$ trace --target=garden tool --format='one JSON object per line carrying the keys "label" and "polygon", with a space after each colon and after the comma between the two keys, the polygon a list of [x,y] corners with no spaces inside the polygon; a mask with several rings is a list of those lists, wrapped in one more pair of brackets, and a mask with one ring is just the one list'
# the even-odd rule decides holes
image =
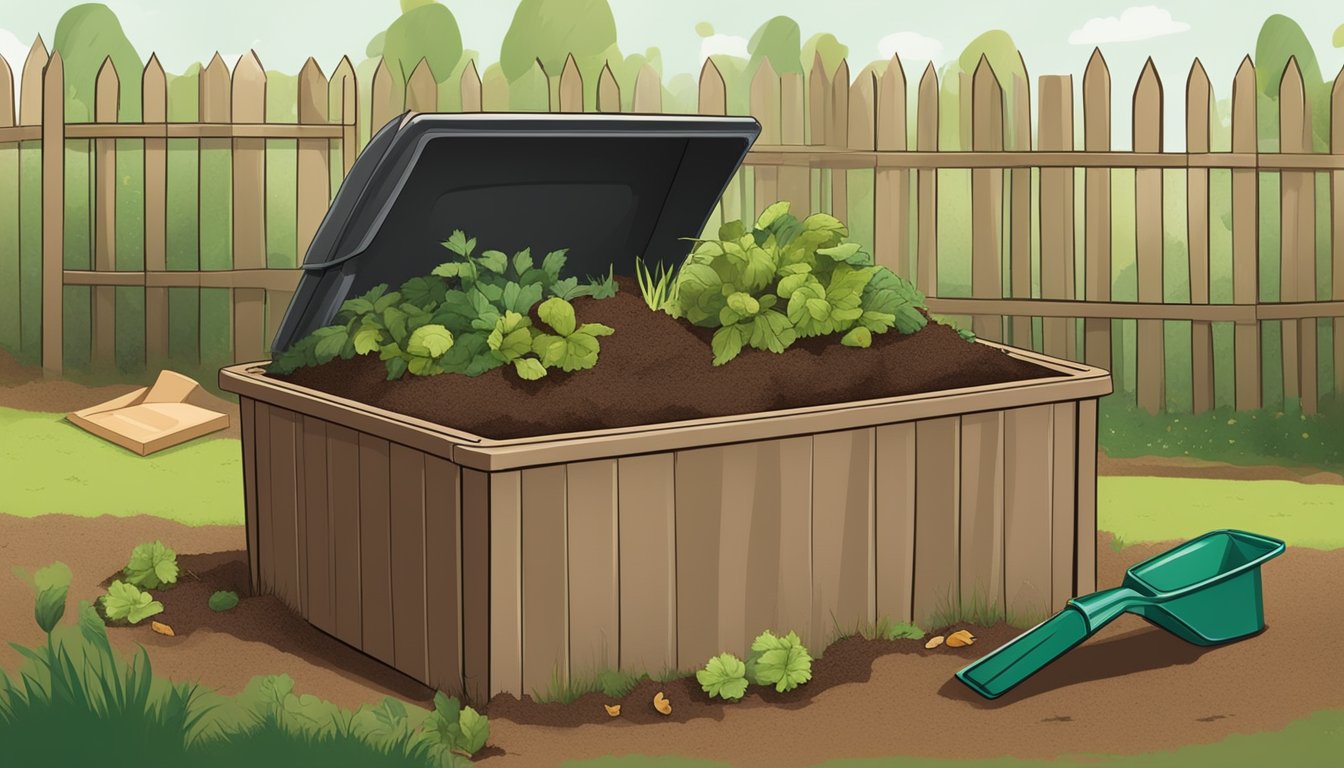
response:
{"label": "garden tool", "polygon": [[1129,568],[1121,586],[1070,599],[1062,611],[956,673],[956,677],[983,697],[995,699],[1079,644],[1123,612],[1131,612],[1195,645],[1209,646],[1236,640],[1259,632],[1264,626],[1260,565],[1284,552],[1285,542],[1269,537],[1231,529],[1212,531]]}

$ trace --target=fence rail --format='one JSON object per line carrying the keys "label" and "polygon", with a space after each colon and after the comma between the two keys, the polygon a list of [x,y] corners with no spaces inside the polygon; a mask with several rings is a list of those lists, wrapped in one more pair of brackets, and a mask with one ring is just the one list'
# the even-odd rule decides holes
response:
{"label": "fence rail", "polygon": [[[1256,69],[1248,56],[1232,81],[1229,130],[1213,117],[1213,89],[1198,59],[1185,80],[1186,152],[1164,151],[1163,83],[1150,60],[1133,89],[1132,151],[1112,149],[1111,76],[1101,52],[1094,52],[1083,75],[1077,109],[1072,76],[1044,75],[1035,80],[1036,114],[1025,66],[999,76],[984,57],[973,71],[939,75],[929,66],[911,83],[897,58],[851,73],[846,61],[830,72],[818,57],[805,72],[776,73],[767,59],[744,84],[749,110],[763,125],[760,139],[720,200],[710,223],[753,215],[775,199],[839,214],[882,264],[916,281],[936,313],[967,318],[978,335],[1127,372],[1141,406],[1155,412],[1184,397],[1197,412],[1224,401],[1242,410],[1263,406],[1266,385],[1312,412],[1323,394],[1344,395],[1344,79],[1337,78],[1329,94],[1329,137],[1313,135],[1312,99],[1292,58],[1285,67],[1271,115],[1258,114]],[[120,121],[121,77],[109,59],[98,73],[90,122],[68,122],[64,109],[67,80],[59,53],[50,56],[39,38],[20,70],[18,115],[13,114],[11,69],[0,57],[0,198],[14,201],[0,217],[0,313],[0,342],[59,374],[72,350],[87,348],[90,366],[110,365],[119,355],[117,324],[129,322],[118,302],[136,303],[127,290],[142,289],[144,339],[137,357],[149,366],[260,359],[295,288],[302,256],[365,135],[405,110],[436,111],[449,87],[462,111],[500,110],[511,98],[508,85],[467,65],[455,83],[439,83],[423,60],[401,86],[383,61],[363,84],[346,58],[328,78],[310,58],[297,77],[294,123],[267,119],[267,75],[253,52],[229,69],[218,55],[198,75],[195,110],[170,120],[168,78],[154,56],[141,73],[140,119]],[[592,104],[585,105],[584,77],[572,56],[558,74],[539,72],[548,90],[530,110],[620,112],[622,84],[603,66]],[[117,178],[126,142],[138,148],[142,215],[132,253],[118,236],[126,180]],[[198,200],[191,254],[169,252],[170,208],[179,193]],[[728,114],[730,87],[711,60],[699,75],[695,112]],[[632,112],[662,113],[665,94],[657,72],[646,65],[632,81]],[[207,328],[206,296],[227,291],[225,328]],[[276,210],[294,225],[287,258],[273,254]],[[183,191],[169,162],[186,152],[198,159]],[[169,335],[180,321],[194,326],[197,342],[173,351]],[[213,360],[203,351],[214,334],[228,338],[226,353]],[[267,195],[271,183],[293,186],[279,210]],[[88,220],[71,221],[71,201],[88,199]],[[87,226],[88,254],[65,240]],[[1133,284],[1117,279],[1115,268],[1133,261]],[[1259,135],[1267,117],[1275,118],[1277,142]],[[87,189],[70,174],[87,159]],[[227,208],[227,226],[213,223],[214,207]],[[1172,270],[1187,278],[1188,288],[1166,282]],[[1170,201],[1173,177],[1185,183]]]}

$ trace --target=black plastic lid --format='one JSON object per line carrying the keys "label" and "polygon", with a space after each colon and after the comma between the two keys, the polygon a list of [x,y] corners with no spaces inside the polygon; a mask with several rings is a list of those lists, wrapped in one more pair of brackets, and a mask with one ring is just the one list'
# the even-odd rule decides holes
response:
{"label": "black plastic lid", "polygon": [[529,246],[538,257],[553,249],[568,248],[565,275],[632,274],[636,257],[671,267],[683,261],[692,244],[681,238],[698,237],[721,194],[761,129],[755,118],[664,115],[525,114],[405,114],[378,130],[355,162],[306,252],[301,279],[271,347],[274,355],[333,319],[342,302],[382,282],[394,287],[454,257],[440,245],[457,228],[478,240],[478,247],[513,252]]}

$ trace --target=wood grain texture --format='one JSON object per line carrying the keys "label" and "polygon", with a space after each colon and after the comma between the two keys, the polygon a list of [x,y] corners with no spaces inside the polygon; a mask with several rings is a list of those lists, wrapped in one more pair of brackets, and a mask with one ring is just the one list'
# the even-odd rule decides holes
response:
{"label": "wood grain texture", "polygon": [[[1032,289],[1032,168],[1019,168],[1010,171],[1010,271],[1011,293],[1013,297],[1030,297]],[[1012,96],[1013,100],[1011,140],[1010,149],[1017,151],[1031,151],[1032,123],[1029,80],[1023,63],[1023,74],[1013,74]],[[1026,348],[1032,347],[1032,319],[1028,317],[1013,317],[1009,320],[1012,344]]]}
{"label": "wood grain texture", "polygon": [[[1191,303],[1208,304],[1210,296],[1209,237],[1209,170],[1192,168],[1187,173],[1187,233]],[[1188,152],[1208,152],[1210,143],[1210,109],[1212,93],[1208,76],[1197,58],[1192,65],[1186,88],[1186,148]],[[1212,409],[1214,404],[1214,356],[1212,326],[1208,322],[1194,321],[1191,326],[1191,361],[1192,407],[1196,415]]]}
{"label": "wood grain texture", "polygon": [[964,415],[961,419],[960,532],[960,603],[963,614],[984,615],[1000,615],[1004,606],[1004,479],[1005,463],[1003,411]]}
{"label": "wood grain texture", "polygon": [[[749,99],[751,114],[761,123],[761,132],[757,140],[778,144],[781,136],[780,113],[780,86],[779,79],[768,58],[762,60],[750,84]],[[753,211],[743,211],[743,217],[753,219],[767,206],[779,199],[777,169],[769,167],[753,167],[755,194]]]}
{"label": "wood grain texture", "polygon": [[255,418],[256,402],[250,398],[239,397],[241,448],[243,471],[245,518],[245,533],[248,551],[250,590],[253,594],[261,592],[261,587],[258,537],[259,529],[259,493],[269,493],[269,489],[261,491],[258,486],[257,455],[258,438]]}
{"label": "wood grain texture", "polygon": [[[781,74],[780,81],[780,142],[786,145],[803,145],[805,137],[804,122],[806,108],[803,75],[799,72]],[[778,169],[778,199],[790,201],[793,214],[798,215],[810,211],[811,173],[807,167],[786,167]]]}
{"label": "wood grain texture", "polygon": [[[327,210],[330,197],[330,153],[331,143],[329,139],[301,139],[296,142],[296,205],[295,218],[296,254],[301,262]],[[319,125],[328,123],[329,97],[328,83],[316,61],[310,57],[302,67],[298,79],[298,120],[300,124]],[[269,336],[265,339],[269,343],[273,337]]]}
{"label": "wood grain texture", "polygon": [[673,668],[677,661],[676,615],[677,595],[674,458],[671,454],[652,454],[643,456],[621,457],[618,462],[619,546],[620,554],[620,658],[625,670],[655,673]]}
{"label": "wood grain texture", "polygon": [[[1003,171],[992,169],[976,169],[971,172],[971,231],[972,259],[971,288],[973,298],[1002,298],[1001,262],[1002,258],[1002,213]],[[972,80],[972,148],[977,151],[1003,150],[1004,131],[1003,92],[986,56],[982,55]],[[979,315],[972,318],[972,329],[978,337],[994,340],[1003,340],[1002,317]],[[1041,210],[1047,208],[1043,197]]]}
{"label": "wood grain texture", "polygon": [[482,704],[490,697],[491,645],[491,522],[489,474],[464,468],[461,472],[462,556],[461,586],[462,594],[462,642],[464,681],[464,693],[473,703]]}
{"label": "wood grain texture", "polygon": [[[396,668],[420,681],[429,681],[429,663],[427,623],[427,604],[426,519],[427,511],[425,454],[394,442],[390,447],[390,514],[391,598],[394,660]],[[451,560],[451,554],[445,553],[445,557]]]}
{"label": "wood grain texture", "polygon": [[391,574],[390,445],[388,441],[361,433],[358,438],[359,454],[359,545],[362,633],[361,648],[370,655],[388,664],[395,664],[395,649]]}
{"label": "wood grain texture", "polygon": [[1051,549],[1052,501],[1052,407],[1047,405],[1009,410],[1004,414],[1005,432],[1005,511],[1004,558],[1005,610],[1008,621],[1027,625],[1049,617],[1052,597]]}
{"label": "wood grain texture", "polygon": [[[144,257],[146,271],[162,270],[166,268],[167,156],[166,139],[145,139],[144,144]],[[147,367],[163,367],[168,355],[168,301],[166,288],[145,288],[145,344]],[[165,123],[167,116],[166,76],[156,56],[152,55],[146,65],[142,81],[142,119],[148,123]]]}
{"label": "wood grain texture", "polygon": [[523,693],[522,617],[521,478],[519,471],[491,473],[488,486],[489,534],[489,681],[490,695],[505,691],[520,697]]}
{"label": "wood grain texture", "polygon": [[1075,402],[1053,404],[1051,454],[1053,462],[1051,496],[1051,611],[1061,610],[1068,599],[1074,596],[1076,530],[1078,484],[1078,408]]}
{"label": "wood grain texture", "polygon": [[1077,408],[1078,427],[1077,450],[1076,550],[1075,557],[1075,579],[1074,594],[1081,595],[1096,591],[1097,585],[1097,436],[1098,419],[1097,399],[1079,400]]}
{"label": "wood grain texture", "polygon": [[[63,370],[63,294],[65,182],[64,151],[64,68],[61,53],[54,52],[41,75],[41,155],[42,183],[41,187],[42,215],[41,249],[42,259],[41,282],[41,363],[46,376],[59,376]],[[21,103],[21,120],[25,116]]]}
{"label": "wood grain texture", "polygon": [[[236,137],[232,142],[232,258],[234,269],[257,269],[266,267],[265,139]],[[233,342],[233,361],[238,362],[260,360],[266,358],[264,334],[264,293],[256,289],[235,289],[232,294]],[[249,123],[263,123],[266,117],[266,74],[254,51],[249,51],[240,58],[235,66],[232,81],[230,120]]]}
{"label": "wood grain texture", "polygon": [[[1253,169],[1233,169],[1232,174],[1232,248],[1234,301],[1238,303],[1253,303],[1259,301],[1258,228],[1258,173]],[[1260,329],[1258,323],[1238,323],[1234,332],[1236,410],[1251,410],[1260,408],[1262,403]],[[1255,152],[1258,146],[1256,102],[1258,97],[1254,67],[1248,55],[1239,67],[1233,83],[1231,142],[1233,152]]]}
{"label": "wood grain texture", "polygon": [[301,465],[297,455],[299,440],[301,434],[299,416],[291,411],[270,407],[271,515],[272,562],[274,577],[272,592],[293,610],[303,613],[300,583],[301,558],[299,549],[298,496]]}
{"label": "wood grain texture", "polygon": [[301,543],[305,548],[306,616],[311,623],[329,634],[336,635],[335,608],[336,601],[335,578],[336,561],[333,556],[333,529],[331,517],[331,501],[329,494],[327,426],[324,421],[306,415],[301,417],[301,434],[303,470],[303,482],[301,489],[306,530],[306,537]]}
{"label": "wood grain texture", "polygon": [[[917,267],[916,286],[927,296],[938,295],[937,268],[937,170],[922,170],[917,171]],[[932,62],[926,68],[920,80],[917,103],[916,134],[916,148],[920,151],[936,151],[938,147],[939,119],[939,97],[937,77]]]}
{"label": "wood grain texture", "polygon": [[[94,142],[93,213],[93,267],[100,271],[115,271],[117,267],[117,235],[116,231],[117,185],[117,155],[116,140],[100,139]],[[92,314],[92,364],[96,369],[109,370],[116,362],[116,289],[110,286],[100,286],[93,289]],[[107,57],[99,70],[95,82],[94,116],[100,122],[115,122],[118,117],[120,84],[112,59]]]}
{"label": "wood grain texture", "polygon": [[[1164,299],[1163,182],[1161,169],[1140,169],[1135,172],[1135,205],[1138,296],[1140,302],[1162,303]],[[1137,356],[1138,403],[1140,407],[1153,414],[1163,411],[1166,405],[1165,384],[1165,347],[1162,321],[1142,320],[1137,323]],[[1136,152],[1163,152],[1163,93],[1161,81],[1150,58],[1142,71],[1134,96],[1133,145]]]}
{"label": "wood grain texture", "polygon": [[778,586],[779,601],[774,625],[782,631],[792,628],[801,633],[810,629],[813,612],[813,540],[812,470],[813,442],[810,436],[779,439],[780,507],[780,529]]}
{"label": "wood grain texture", "polygon": [[[1041,259],[1040,276],[1042,298],[1065,300],[1073,298],[1072,265],[1074,254],[1074,171],[1070,169],[1041,169],[1040,214]],[[1073,149],[1072,76],[1041,76],[1039,93],[1040,125],[1040,150],[1069,151]],[[1043,323],[1043,351],[1049,355],[1063,358],[1070,357],[1073,345],[1072,332],[1073,320],[1062,318],[1044,318]]]}
{"label": "wood grain texture", "polygon": [[522,569],[523,691],[535,697],[543,696],[550,691],[552,679],[567,683],[570,677],[567,516],[567,478],[564,464],[522,470]]}
{"label": "wood grain texture", "polygon": [[813,610],[810,641],[820,649],[841,633],[851,633],[876,621],[876,602],[874,588],[874,432],[871,428],[844,432],[818,434],[813,437],[813,531]]}
{"label": "wood grain texture", "polygon": [[913,622],[913,598],[915,551],[916,490],[916,426],[913,422],[877,427],[875,431],[875,532],[876,544],[875,553],[876,610],[879,622],[884,618],[894,622]]}
{"label": "wood grain texture", "polygon": [[567,536],[569,567],[568,593],[569,597],[570,661],[571,674],[577,676],[594,674],[619,667],[620,556],[618,546],[617,461],[612,459],[567,464]]}
{"label": "wood grain texture", "polygon": [[[1331,295],[1336,300],[1344,300],[1344,267],[1340,264],[1344,256],[1344,170],[1335,170],[1330,175],[1330,199],[1332,272],[1331,277]],[[1336,76],[1331,93],[1331,124],[1330,152],[1336,155],[1344,154],[1344,77]],[[1334,370],[1333,391],[1336,398],[1344,398],[1344,317],[1336,317],[1333,321],[1333,350]]]}
{"label": "wood grain texture", "polygon": [[916,492],[914,610],[915,623],[920,626],[936,626],[940,617],[944,618],[957,611],[959,594],[960,426],[960,417],[947,417],[916,422]]}
{"label": "wood grain texture", "polygon": [[[735,547],[745,542],[724,542],[721,536],[725,515],[750,514],[745,510],[729,510],[722,504],[727,478],[723,446],[702,449],[677,452],[675,460],[676,541],[681,545],[676,547],[678,661],[684,667],[702,663],[711,656],[730,649],[720,647],[721,564],[724,557],[742,558],[743,553]],[[745,478],[735,477],[732,482],[745,482]]]}
{"label": "wood grain texture", "polygon": [[276,588],[276,575],[277,555],[274,545],[274,526],[273,515],[274,493],[271,455],[272,405],[257,401],[254,406],[256,445],[256,465],[258,514],[257,546],[259,553],[259,577],[260,591],[269,594]]}
{"label": "wood grain texture", "polygon": [[[1280,299],[1286,301],[1312,301],[1317,299],[1316,292],[1315,174],[1308,172],[1283,172],[1281,177]],[[1282,322],[1283,340],[1282,344],[1284,392],[1285,399],[1299,399],[1303,413],[1310,415],[1318,410],[1317,360],[1317,320]],[[1302,76],[1296,59],[1290,59],[1281,81],[1278,101],[1281,151],[1285,153],[1308,153],[1313,151],[1312,122],[1309,104],[1305,97]]]}
{"label": "wood grain texture", "polygon": [[[877,265],[887,267],[901,276],[912,279],[915,273],[911,260],[910,217],[910,171],[878,168],[874,177],[874,258]],[[904,151],[908,150],[907,125],[907,83],[899,57],[894,53],[878,84],[876,115],[876,148],[883,151]]]}
{"label": "wood grain texture", "polygon": [[578,113],[584,111],[583,96],[583,81],[572,52],[566,58],[559,78],[558,101],[559,111],[563,113]]}
{"label": "wood grain texture", "polygon": [[362,566],[360,554],[360,453],[358,432],[335,423],[327,423],[328,491],[332,525],[332,556],[337,566],[334,571],[335,633],[338,638],[351,645],[362,647],[363,626],[362,613]]}
{"label": "wood grain texture", "polygon": [[[1110,299],[1112,279],[1111,250],[1111,175],[1109,169],[1089,168],[1085,173],[1084,289],[1087,301],[1106,301]],[[1108,151],[1111,146],[1111,86],[1109,72],[1100,50],[1096,48],[1084,72],[1082,93],[1084,132],[1084,147],[1086,151]],[[1112,365],[1111,341],[1112,323],[1110,319],[1090,318],[1084,320],[1084,358],[1089,365],[1109,370]]]}
{"label": "wood grain texture", "polygon": [[433,688],[458,696],[463,694],[462,626],[463,606],[462,588],[461,471],[456,465],[437,457],[424,455],[425,534],[424,538],[426,626],[428,653],[428,682]]}

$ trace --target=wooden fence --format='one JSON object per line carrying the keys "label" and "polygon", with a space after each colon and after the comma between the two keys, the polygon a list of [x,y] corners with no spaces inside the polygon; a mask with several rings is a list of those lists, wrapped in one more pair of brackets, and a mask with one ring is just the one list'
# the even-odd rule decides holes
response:
{"label": "wooden fence", "polygon": [[[866,224],[877,261],[914,280],[940,315],[969,317],[977,335],[1107,367],[1123,363],[1112,320],[1135,320],[1137,403],[1152,412],[1166,408],[1170,395],[1171,351],[1164,348],[1164,326],[1189,323],[1189,401],[1196,413],[1215,406],[1215,379],[1229,378],[1237,410],[1262,407],[1262,382],[1281,381],[1283,395],[1312,413],[1322,393],[1317,379],[1332,369],[1324,390],[1344,394],[1344,80],[1336,79],[1330,98],[1330,151],[1314,152],[1310,108],[1297,62],[1289,60],[1277,97],[1280,147],[1268,153],[1257,135],[1256,72],[1248,56],[1232,82],[1230,151],[1210,151],[1212,87],[1198,59],[1186,80],[1186,152],[1163,152],[1163,85],[1150,60],[1133,93],[1132,150],[1112,150],[1111,76],[1099,51],[1093,54],[1081,83],[1081,135],[1075,128],[1075,91],[1072,76],[1039,76],[1034,140],[1028,79],[1014,74],[1007,88],[983,57],[973,73],[957,73],[963,151],[939,145],[940,83],[931,65],[911,88],[898,58],[852,77],[846,61],[829,73],[818,57],[808,73],[776,74],[766,61],[750,82],[750,112],[763,124],[761,137],[720,201],[711,223],[753,214],[778,198],[792,201],[796,210],[825,210]],[[265,121],[266,74],[254,53],[243,56],[231,72],[218,55],[200,72],[196,120],[169,121],[165,73],[153,56],[141,76],[143,119],[134,123],[117,121],[121,76],[108,60],[97,77],[93,122],[67,122],[63,109],[66,82],[59,52],[49,57],[39,38],[21,70],[18,117],[15,123],[9,66],[0,58],[0,147],[41,148],[40,227],[19,226],[14,258],[0,264],[0,302],[40,302],[41,310],[14,310],[20,324],[40,320],[40,359],[45,370],[59,375],[68,341],[63,323],[67,286],[90,286],[90,359],[96,366],[113,360],[116,288],[143,288],[145,364],[198,364],[168,359],[170,289],[226,289],[229,293],[229,361],[261,360],[295,285],[299,270],[268,268],[264,201],[268,140],[296,141],[295,249],[301,258],[329,203],[332,176],[347,172],[359,149],[363,109],[375,128],[404,110],[435,111],[441,89],[424,60],[401,87],[380,62],[365,99],[347,58],[327,78],[311,58],[299,74],[296,124]],[[222,149],[231,156],[232,263],[229,269],[174,269],[166,260],[167,140],[195,140],[201,154]],[[144,262],[139,269],[120,268],[116,257],[117,141],[144,142]],[[960,297],[939,280],[940,265],[958,256],[940,244],[940,184],[956,183],[949,170],[969,175],[970,281]],[[91,269],[67,269],[65,161],[85,141],[91,158]],[[1211,201],[1219,170],[1229,174],[1231,302],[1211,299]],[[1134,301],[1112,300],[1113,216],[1121,202],[1132,205],[1137,295]],[[1186,264],[1175,265],[1164,243],[1164,174],[1184,174]],[[552,83],[546,110],[583,111],[583,79],[572,57]],[[483,84],[473,63],[458,82],[463,112],[508,102],[497,81]],[[729,101],[723,76],[707,61],[698,78],[698,112],[725,115]],[[656,71],[646,66],[635,79],[632,112],[661,113],[663,89]],[[40,292],[22,291],[18,255],[35,253],[29,239],[40,238]],[[1278,210],[1282,242],[1274,259],[1261,247],[1261,208]],[[620,88],[609,68],[603,68],[595,94],[598,111],[620,111]],[[1189,271],[1189,299],[1174,302],[1165,294],[1164,271],[1173,266]],[[23,199],[34,192],[0,164],[0,195],[14,189],[16,216],[32,206]],[[1262,263],[1277,266],[1281,289],[1271,302],[1261,284]],[[1329,178],[1328,221],[1317,222],[1317,173]],[[1116,200],[1112,175],[1133,172],[1133,201]],[[1272,365],[1263,348],[1267,327],[1281,328],[1281,353]],[[1214,356],[1217,327],[1232,327],[1229,354]],[[871,204],[851,199],[855,181],[870,179]],[[1279,178],[1277,196],[1262,190],[1261,178]],[[1317,252],[1317,224],[1327,228],[1328,244]]]}

